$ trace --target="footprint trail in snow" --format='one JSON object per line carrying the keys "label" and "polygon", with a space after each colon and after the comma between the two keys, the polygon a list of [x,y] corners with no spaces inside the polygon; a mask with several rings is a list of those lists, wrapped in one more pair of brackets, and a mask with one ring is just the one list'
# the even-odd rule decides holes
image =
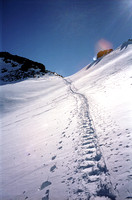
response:
{"label": "footprint trail in snow", "polygon": [[71,171],[69,169],[69,177],[67,180],[67,184],[69,187],[69,199],[75,200],[78,199],[86,199],[93,200],[101,198],[114,200],[116,198],[115,197],[109,175],[103,156],[98,143],[98,139],[93,126],[92,121],[89,115],[89,110],[87,100],[85,96],[77,92],[70,80],[65,79],[65,83],[69,86],[69,90],[76,100],[76,102],[80,102],[78,108],[77,113],[78,111],[78,127],[76,127],[75,134],[79,136],[80,137],[76,138],[75,153],[73,160],[71,161],[73,166],[74,166]]}

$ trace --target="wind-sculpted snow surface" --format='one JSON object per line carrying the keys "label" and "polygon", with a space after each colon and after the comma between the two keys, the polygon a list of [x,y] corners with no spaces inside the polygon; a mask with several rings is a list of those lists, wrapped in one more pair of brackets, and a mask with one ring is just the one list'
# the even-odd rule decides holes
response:
{"label": "wind-sculpted snow surface", "polygon": [[124,48],[119,48],[99,61],[94,63],[72,76],[64,79],[60,77],[46,75],[40,78],[35,78],[12,84],[0,85],[1,95],[0,103],[1,115],[0,150],[1,151],[0,164],[0,200],[97,200],[125,200],[132,198],[132,168],[131,155],[132,140],[131,133],[132,129],[131,122],[132,113],[131,96],[131,68],[132,64],[131,56],[132,52],[131,44]]}

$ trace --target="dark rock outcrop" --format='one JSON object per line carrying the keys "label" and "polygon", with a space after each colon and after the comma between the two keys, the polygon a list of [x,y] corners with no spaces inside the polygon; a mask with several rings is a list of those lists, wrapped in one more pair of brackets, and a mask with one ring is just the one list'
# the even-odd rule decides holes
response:
{"label": "dark rock outcrop", "polygon": [[12,82],[16,82],[21,81],[28,78],[34,78],[38,77],[38,78],[46,74],[52,75],[55,76],[62,76],[56,73],[45,69],[45,65],[42,64],[28,59],[20,56],[9,54],[11,53],[5,52],[0,52],[0,84],[6,84]]}
{"label": "dark rock outcrop", "polygon": [[[15,55],[13,55],[7,52],[0,52],[0,58],[3,58],[3,61],[6,63],[11,63],[11,61],[18,62],[16,63],[21,64],[21,70],[24,71],[28,71],[28,69],[32,68],[36,69],[40,69],[42,73],[43,72],[46,72],[45,66],[43,64],[36,62],[33,61],[23,57]],[[15,65],[16,64],[12,63],[12,67],[15,67]]]}
{"label": "dark rock outcrop", "polygon": [[114,50],[112,49],[107,49],[109,50],[99,51],[97,55],[97,59],[103,56],[108,54]]}

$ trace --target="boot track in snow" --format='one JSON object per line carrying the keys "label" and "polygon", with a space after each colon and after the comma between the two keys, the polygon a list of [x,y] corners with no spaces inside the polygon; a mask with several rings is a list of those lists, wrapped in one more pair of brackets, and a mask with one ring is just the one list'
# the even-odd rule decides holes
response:
{"label": "boot track in snow", "polygon": [[69,200],[92,200],[101,199],[114,200],[116,199],[115,195],[113,191],[112,185],[110,180],[110,176],[106,166],[104,158],[100,149],[97,135],[89,113],[89,108],[87,98],[82,94],[77,92],[76,88],[72,84],[71,80],[67,79],[64,79],[65,82],[69,87],[70,92],[74,97],[77,103],[79,101],[80,103],[77,109],[78,109],[78,122],[77,133],[78,131],[80,137],[76,144],[75,150],[77,154],[77,155],[74,161],[75,165],[74,169],[74,174],[72,174],[72,179],[70,183],[70,179],[68,180],[69,192]]}

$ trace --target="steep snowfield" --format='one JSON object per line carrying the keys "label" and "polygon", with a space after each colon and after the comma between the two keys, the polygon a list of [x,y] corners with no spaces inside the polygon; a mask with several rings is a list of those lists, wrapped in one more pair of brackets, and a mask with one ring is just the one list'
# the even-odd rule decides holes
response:
{"label": "steep snowfield", "polygon": [[79,72],[71,77],[70,78],[73,82],[74,87],[78,88],[78,92],[83,94],[87,97],[90,109],[90,113],[92,117],[102,153],[103,153],[107,167],[109,171],[113,187],[117,190],[119,197],[118,199],[124,199],[127,197],[132,197],[132,134],[131,136],[132,130],[132,42],[126,42],[114,51],[100,60],[94,62],[90,65],[87,66]]}
{"label": "steep snowfield", "polygon": [[128,42],[100,60],[94,62],[72,76],[64,79],[60,77],[46,75],[40,78],[34,78],[19,82],[0,86],[0,93],[1,97],[0,102],[1,117],[0,148],[1,155],[0,160],[0,200],[65,200],[88,200],[115,200],[132,199],[132,138],[131,134],[132,130],[132,125],[131,121],[132,117],[132,94],[131,90],[132,84],[132,43]]}

